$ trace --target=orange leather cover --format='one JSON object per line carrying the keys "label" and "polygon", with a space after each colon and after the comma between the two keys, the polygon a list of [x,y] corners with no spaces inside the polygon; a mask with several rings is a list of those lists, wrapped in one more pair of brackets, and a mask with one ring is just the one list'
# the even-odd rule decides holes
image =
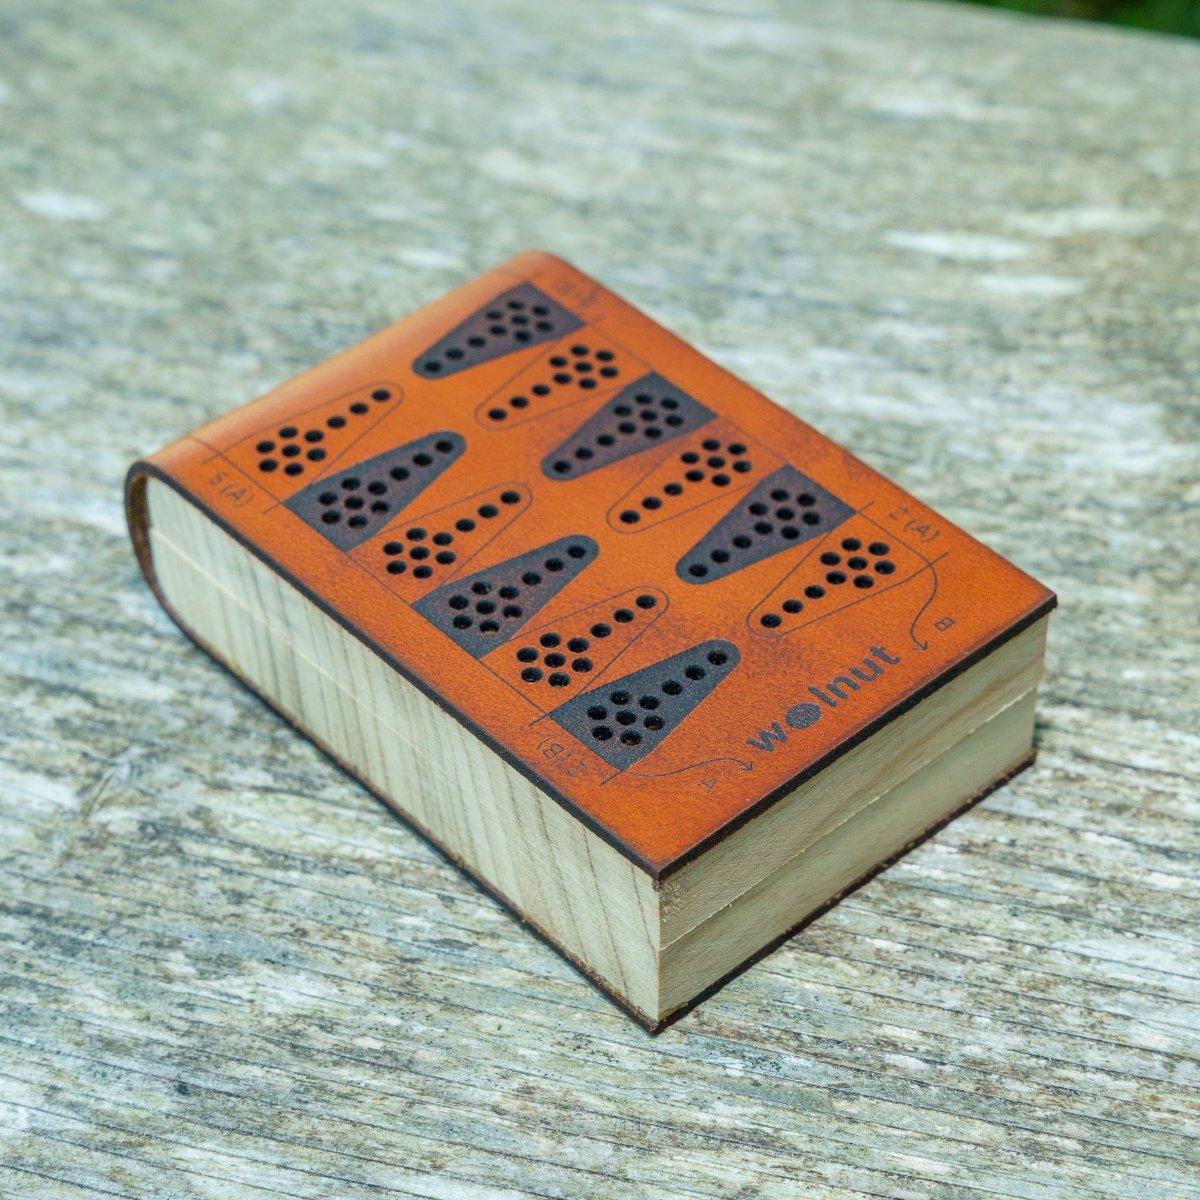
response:
{"label": "orange leather cover", "polygon": [[1053,593],[569,264],[546,253],[529,251],[325,363],[133,466],[128,490],[131,528],[149,576],[139,484],[149,472],[169,482],[566,808],[656,878],[662,878],[1052,608]]}

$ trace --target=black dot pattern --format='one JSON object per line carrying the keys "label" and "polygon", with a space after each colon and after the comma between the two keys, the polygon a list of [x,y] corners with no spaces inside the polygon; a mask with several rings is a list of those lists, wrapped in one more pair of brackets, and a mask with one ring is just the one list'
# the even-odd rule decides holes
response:
{"label": "black dot pattern", "polygon": [[749,624],[756,632],[781,635],[859,600],[865,599],[910,576],[916,565],[910,552],[904,547],[895,545],[880,528],[860,518],[848,523],[814,550],[752,614]]}
{"label": "black dot pattern", "polygon": [[597,345],[594,339],[575,339],[558,347],[533,370],[522,374],[503,391],[496,394],[483,403],[479,410],[480,421],[489,428],[506,428],[583,397],[616,386],[625,368],[623,356],[608,346]]}
{"label": "black dot pattern", "polygon": [[534,629],[527,629],[495,658],[487,661],[535,704],[549,708],[565,699],[560,689],[586,687],[664,612],[668,600],[663,592],[651,587],[625,592]]}
{"label": "black dot pattern", "polygon": [[774,472],[755,488],[677,563],[676,570],[681,579],[694,584],[710,583],[804,542],[827,534],[852,516],[854,511],[849,505],[793,467],[786,466]]}
{"label": "black dot pattern", "polygon": [[588,420],[569,438],[544,459],[542,469],[547,478],[564,481],[576,478],[695,430],[714,418],[712,411],[653,372],[638,379],[624,388]]}
{"label": "black dot pattern", "polygon": [[479,658],[511,638],[555,596],[597,557],[597,544],[587,536],[568,536],[444,585],[414,605],[414,609],[474,657]]}
{"label": "black dot pattern", "polygon": [[455,328],[414,360],[413,370],[425,379],[439,379],[531,346],[559,339],[579,328],[583,323],[578,317],[531,284],[523,284],[500,295]]}
{"label": "black dot pattern", "polygon": [[724,439],[713,436],[693,439],[652,473],[653,482],[647,481],[623,499],[610,514],[610,523],[621,532],[633,532],[643,526],[685,510],[748,481],[755,467],[748,444],[737,437]]}
{"label": "black dot pattern", "polygon": [[569,699],[549,714],[563,728],[616,769],[625,769],[651,753],[691,715],[739,663],[737,646],[725,641],[712,640]]}
{"label": "black dot pattern", "polygon": [[403,510],[463,453],[466,444],[461,435],[453,432],[436,432],[313,482],[291,499],[287,506],[300,518],[343,550],[351,549],[371,537]]}
{"label": "black dot pattern", "polygon": [[402,392],[393,383],[377,383],[360,389],[338,401],[323,404],[262,431],[243,445],[253,457],[254,472],[274,493],[281,485],[288,489],[322,473],[333,460],[373,422],[370,418],[379,416],[402,397]]}
{"label": "black dot pattern", "polygon": [[388,576],[393,580],[429,587],[452,575],[519,512],[529,495],[516,485],[504,485],[421,517],[414,517],[390,528],[370,550],[378,555]]}

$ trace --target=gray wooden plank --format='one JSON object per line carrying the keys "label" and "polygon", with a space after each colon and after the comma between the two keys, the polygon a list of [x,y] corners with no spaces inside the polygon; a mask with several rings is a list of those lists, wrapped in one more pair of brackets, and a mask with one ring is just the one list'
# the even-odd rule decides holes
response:
{"label": "gray wooden plank", "polygon": [[[94,9],[18,2],[0,20],[0,407],[0,1196],[609,1197],[1195,1197],[1200,1194],[1200,887],[1200,634],[1196,623],[1200,229],[1200,148],[1188,124],[1200,101],[1200,47],[1180,42],[912,2],[547,5],[442,3],[153,6],[126,0]],[[534,243],[566,253],[1059,591],[1038,723],[1040,762],[654,1040],[645,1036],[370,798],[183,641],[137,580],[121,520],[119,484],[128,460],[340,349],[478,270]]]}

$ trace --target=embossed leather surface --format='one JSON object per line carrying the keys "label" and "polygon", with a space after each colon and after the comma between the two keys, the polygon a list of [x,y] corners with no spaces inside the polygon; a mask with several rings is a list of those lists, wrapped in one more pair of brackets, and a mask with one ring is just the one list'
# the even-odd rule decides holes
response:
{"label": "embossed leather surface", "polygon": [[1053,593],[560,258],[530,251],[282,387],[196,431],[130,470],[130,513],[145,568],[138,483],[150,471],[168,480],[580,818],[657,878],[674,869],[1052,607]]}

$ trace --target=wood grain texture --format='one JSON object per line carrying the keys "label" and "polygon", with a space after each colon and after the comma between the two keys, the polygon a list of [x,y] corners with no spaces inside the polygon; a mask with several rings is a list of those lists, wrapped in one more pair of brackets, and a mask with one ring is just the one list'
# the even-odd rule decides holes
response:
{"label": "wood grain texture", "polygon": [[[910,3],[684,5],[346,3],[69,6],[11,3],[0,18],[0,509],[5,571],[0,580],[0,1194],[11,1197],[923,1197],[1192,1197],[1200,1194],[1196,542],[1200,241],[1200,49],[1184,43]],[[656,1039],[648,1038],[343,775],[183,641],[138,580],[122,524],[120,481],[130,459],[341,348],[511,252],[534,243],[564,252],[1059,591],[1039,709],[1040,762]]]}

